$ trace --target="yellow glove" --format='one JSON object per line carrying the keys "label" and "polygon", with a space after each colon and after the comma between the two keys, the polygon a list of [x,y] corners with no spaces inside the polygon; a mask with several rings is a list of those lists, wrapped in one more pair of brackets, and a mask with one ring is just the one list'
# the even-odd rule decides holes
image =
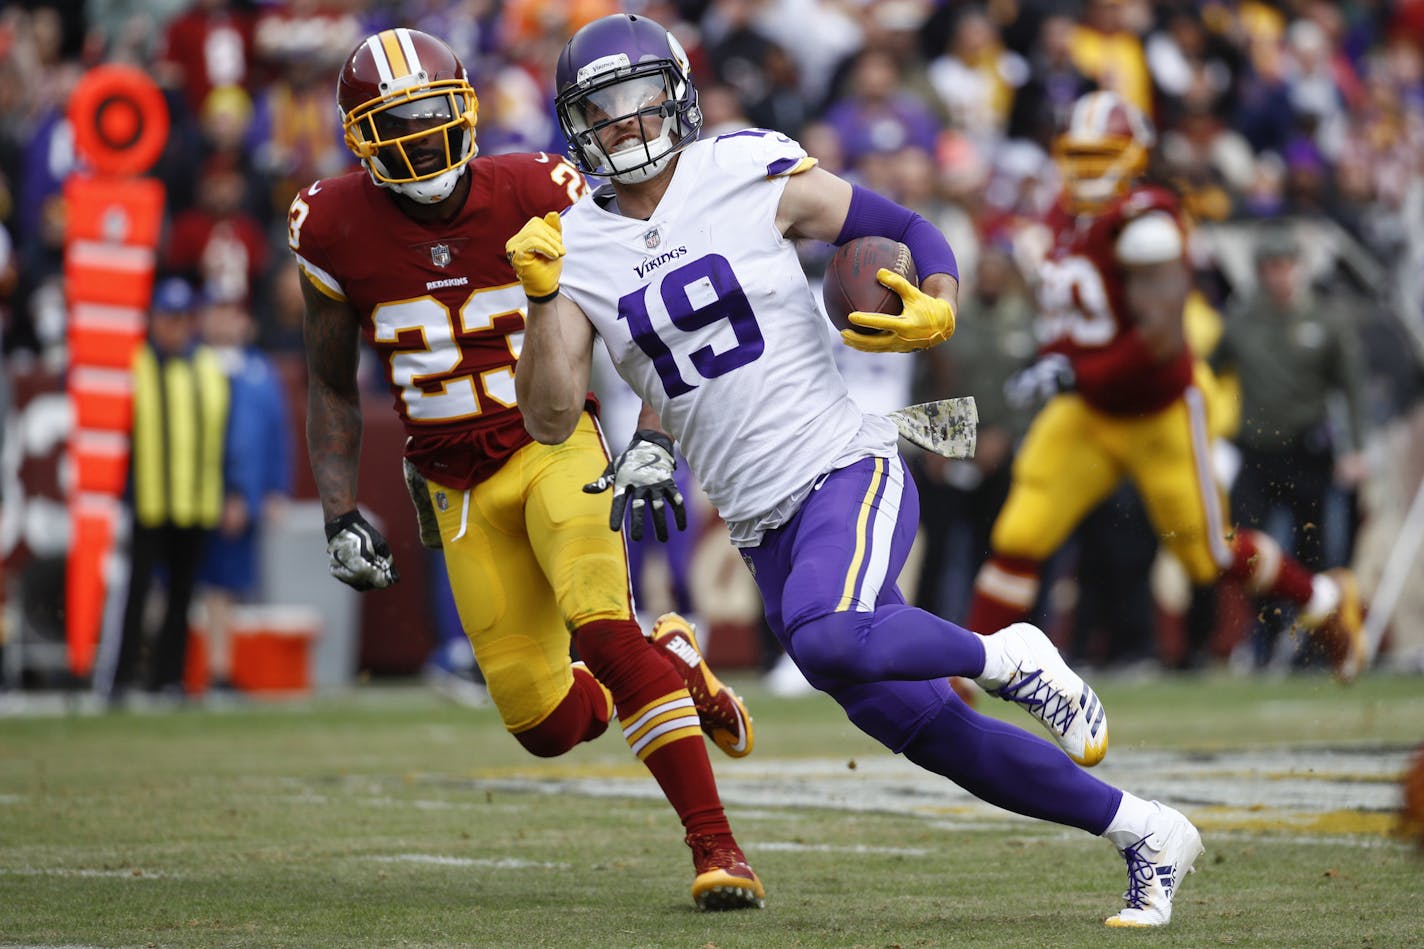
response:
{"label": "yellow glove", "polygon": [[542,218],[532,217],[506,244],[507,256],[528,297],[532,302],[543,303],[553,299],[558,293],[562,266],[561,259],[565,253],[561,231],[560,213],[551,211]]}
{"label": "yellow glove", "polygon": [[841,331],[842,341],[852,348],[866,352],[907,352],[929,348],[949,339],[955,331],[955,311],[947,301],[927,294],[895,272],[882,268],[877,273],[878,281],[897,293],[903,302],[903,311],[897,315],[856,311],[849,314],[849,321],[859,326],[887,331],[877,335],[860,333],[849,329]]}

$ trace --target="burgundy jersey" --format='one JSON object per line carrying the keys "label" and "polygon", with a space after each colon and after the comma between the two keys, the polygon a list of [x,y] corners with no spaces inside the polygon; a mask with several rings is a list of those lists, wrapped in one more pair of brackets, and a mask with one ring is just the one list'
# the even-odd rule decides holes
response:
{"label": "burgundy jersey", "polygon": [[1096,215],[1074,218],[1060,212],[1053,222],[1056,242],[1041,271],[1039,332],[1044,351],[1065,354],[1073,365],[1077,389],[1090,406],[1105,413],[1119,416],[1155,413],[1170,404],[1184,392],[1192,378],[1192,358],[1188,350],[1165,366],[1153,362],[1126,306],[1123,272],[1114,255],[1116,240],[1129,221],[1151,211],[1166,211],[1180,222],[1177,200],[1168,190],[1138,186]]}
{"label": "burgundy jersey", "polygon": [[564,159],[540,153],[477,157],[466,168],[472,184],[464,207],[448,221],[418,222],[404,214],[387,191],[375,185],[365,169],[313,183],[293,200],[289,216],[289,244],[305,276],[324,294],[349,304],[365,339],[377,355],[410,440],[406,453],[425,476],[459,490],[490,477],[518,448],[531,442],[516,404],[514,373],[524,328],[526,296],[505,255],[505,243],[532,217],[563,210],[587,191],[583,176]]}

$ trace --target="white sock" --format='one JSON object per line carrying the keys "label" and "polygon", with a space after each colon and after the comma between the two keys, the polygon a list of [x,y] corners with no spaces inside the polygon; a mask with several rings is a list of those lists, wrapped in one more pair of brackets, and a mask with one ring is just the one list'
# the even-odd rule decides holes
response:
{"label": "white sock", "polygon": [[1003,685],[1012,673],[1013,665],[1006,653],[1004,640],[998,632],[981,638],[985,653],[985,661],[983,671],[974,680],[983,687],[993,689]]}
{"label": "white sock", "polygon": [[1312,628],[1321,624],[1336,610],[1340,603],[1341,593],[1339,586],[1334,579],[1322,573],[1313,575],[1311,598],[1301,611],[1300,621],[1305,625]]}
{"label": "white sock", "polygon": [[1123,790],[1121,804],[1102,836],[1110,841],[1120,850],[1132,845],[1151,833],[1152,825],[1160,810],[1160,804],[1155,801],[1148,802]]}

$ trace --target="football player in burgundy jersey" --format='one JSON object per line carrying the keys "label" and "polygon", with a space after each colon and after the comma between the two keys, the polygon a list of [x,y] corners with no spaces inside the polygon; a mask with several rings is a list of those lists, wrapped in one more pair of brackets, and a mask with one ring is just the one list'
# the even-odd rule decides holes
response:
{"label": "football player in burgundy jersey", "polygon": [[[844,243],[873,233],[905,242],[914,258],[920,285],[881,269],[876,277],[904,301],[900,315],[853,312],[851,322],[885,331],[871,337],[846,329],[841,341],[867,350],[907,352],[943,343],[954,331],[958,268],[944,235],[919,215],[825,170],[794,141],[769,129],[740,129],[698,141],[702,120],[686,54],[673,35],[645,16],[613,15],[589,23],[568,42],[556,66],[557,111],[579,168],[612,181],[559,216],[532,217],[506,245],[530,302],[527,336],[516,379],[527,426],[540,441],[560,445],[577,436],[578,401],[587,385],[595,339],[606,347],[617,369],[674,435],[759,585],[769,626],[810,682],[840,704],[851,722],[891,750],[995,805],[1103,836],[1124,856],[1130,876],[1124,907],[1107,921],[1110,926],[1159,926],[1169,923],[1175,889],[1202,850],[1200,835],[1185,815],[1102,782],[1075,764],[1094,765],[1107,750],[1107,720],[1095,693],[1065,663],[1041,630],[1022,622],[983,636],[906,603],[896,584],[918,525],[918,496],[901,457],[894,423],[855,404],[837,370],[825,324],[795,252],[795,237]],[[1039,719],[1067,754],[1039,736],[967,708],[947,682],[963,674]],[[636,466],[618,462],[614,477]]]}
{"label": "football player in burgundy jersey", "polygon": [[[524,325],[525,294],[505,255],[504,242],[527,218],[565,209],[585,193],[584,178],[567,160],[544,153],[476,157],[477,99],[459,59],[442,40],[399,27],[369,36],[344,62],[337,89],[346,144],[361,161],[362,170],[312,183],[294,198],[289,214],[289,244],[302,270],[309,377],[308,447],[326,522],[331,573],[358,590],[386,587],[398,578],[388,544],[357,510],[357,467],[362,424],[356,377],[360,339],[377,354],[408,438],[404,461],[425,544],[442,548],[462,624],[503,723],[535,756],[556,756],[603,733],[616,711],[628,744],[654,776],[683,823],[696,870],[692,896],[704,910],[761,906],[765,892],[734,839],[717,791],[702,732],[735,758],[752,750],[751,722],[738,698],[706,669],[689,624],[673,613],[660,619],[650,642],[635,620],[622,535],[609,533],[606,504],[581,488],[609,462],[592,410],[581,397],[578,433],[558,448],[536,444],[525,431],[513,385]],[[570,662],[570,630],[582,661]]]}
{"label": "football player in burgundy jersey", "polygon": [[1207,585],[1223,574],[1239,579],[1255,594],[1288,599],[1301,606],[1301,622],[1320,637],[1340,679],[1348,681],[1361,672],[1367,656],[1359,589],[1351,571],[1335,570],[1313,575],[1264,532],[1230,528],[1222,491],[1213,474],[1209,452],[1223,412],[1209,371],[1192,357],[1182,318],[1192,279],[1185,260],[1186,229],[1174,194],[1142,182],[1154,134],[1144,117],[1114,92],[1092,92],[1075,103],[1068,126],[1055,147],[1066,185],[1053,222],[1055,243],[1039,272],[1041,359],[1008,381],[1006,393],[1022,405],[1046,399],[1016,458],[1011,491],[992,531],[992,555],[978,574],[967,624],[974,629],[994,629],[1024,617],[1037,599],[1040,565],[1064,542],[1080,521],[1126,478],[1133,479],[1164,545],[1180,560],[1194,584]]}

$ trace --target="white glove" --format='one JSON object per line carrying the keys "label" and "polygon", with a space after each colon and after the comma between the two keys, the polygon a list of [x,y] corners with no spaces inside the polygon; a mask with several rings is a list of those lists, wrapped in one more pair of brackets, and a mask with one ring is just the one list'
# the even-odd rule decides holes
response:
{"label": "white glove", "polygon": [[385,588],[398,581],[399,575],[393,562],[392,553],[386,539],[356,510],[352,510],[325,523],[330,572],[334,577],[359,591]]}
{"label": "white glove", "polygon": [[1029,366],[1011,375],[1004,384],[1004,395],[1010,407],[1017,410],[1028,409],[1074,387],[1075,378],[1071,363],[1064,354],[1052,353],[1042,357]]}
{"label": "white glove", "polygon": [[598,479],[584,486],[583,490],[588,493],[600,493],[612,487],[614,491],[609,523],[610,529],[616,532],[622,526],[625,510],[631,495],[630,533],[633,540],[638,541],[643,538],[644,518],[648,502],[652,502],[652,519],[658,540],[666,542],[668,536],[665,507],[671,506],[678,530],[687,528],[684,500],[674,480],[676,462],[673,456],[671,438],[660,432],[643,429],[635,433],[627,448],[613,459]]}

